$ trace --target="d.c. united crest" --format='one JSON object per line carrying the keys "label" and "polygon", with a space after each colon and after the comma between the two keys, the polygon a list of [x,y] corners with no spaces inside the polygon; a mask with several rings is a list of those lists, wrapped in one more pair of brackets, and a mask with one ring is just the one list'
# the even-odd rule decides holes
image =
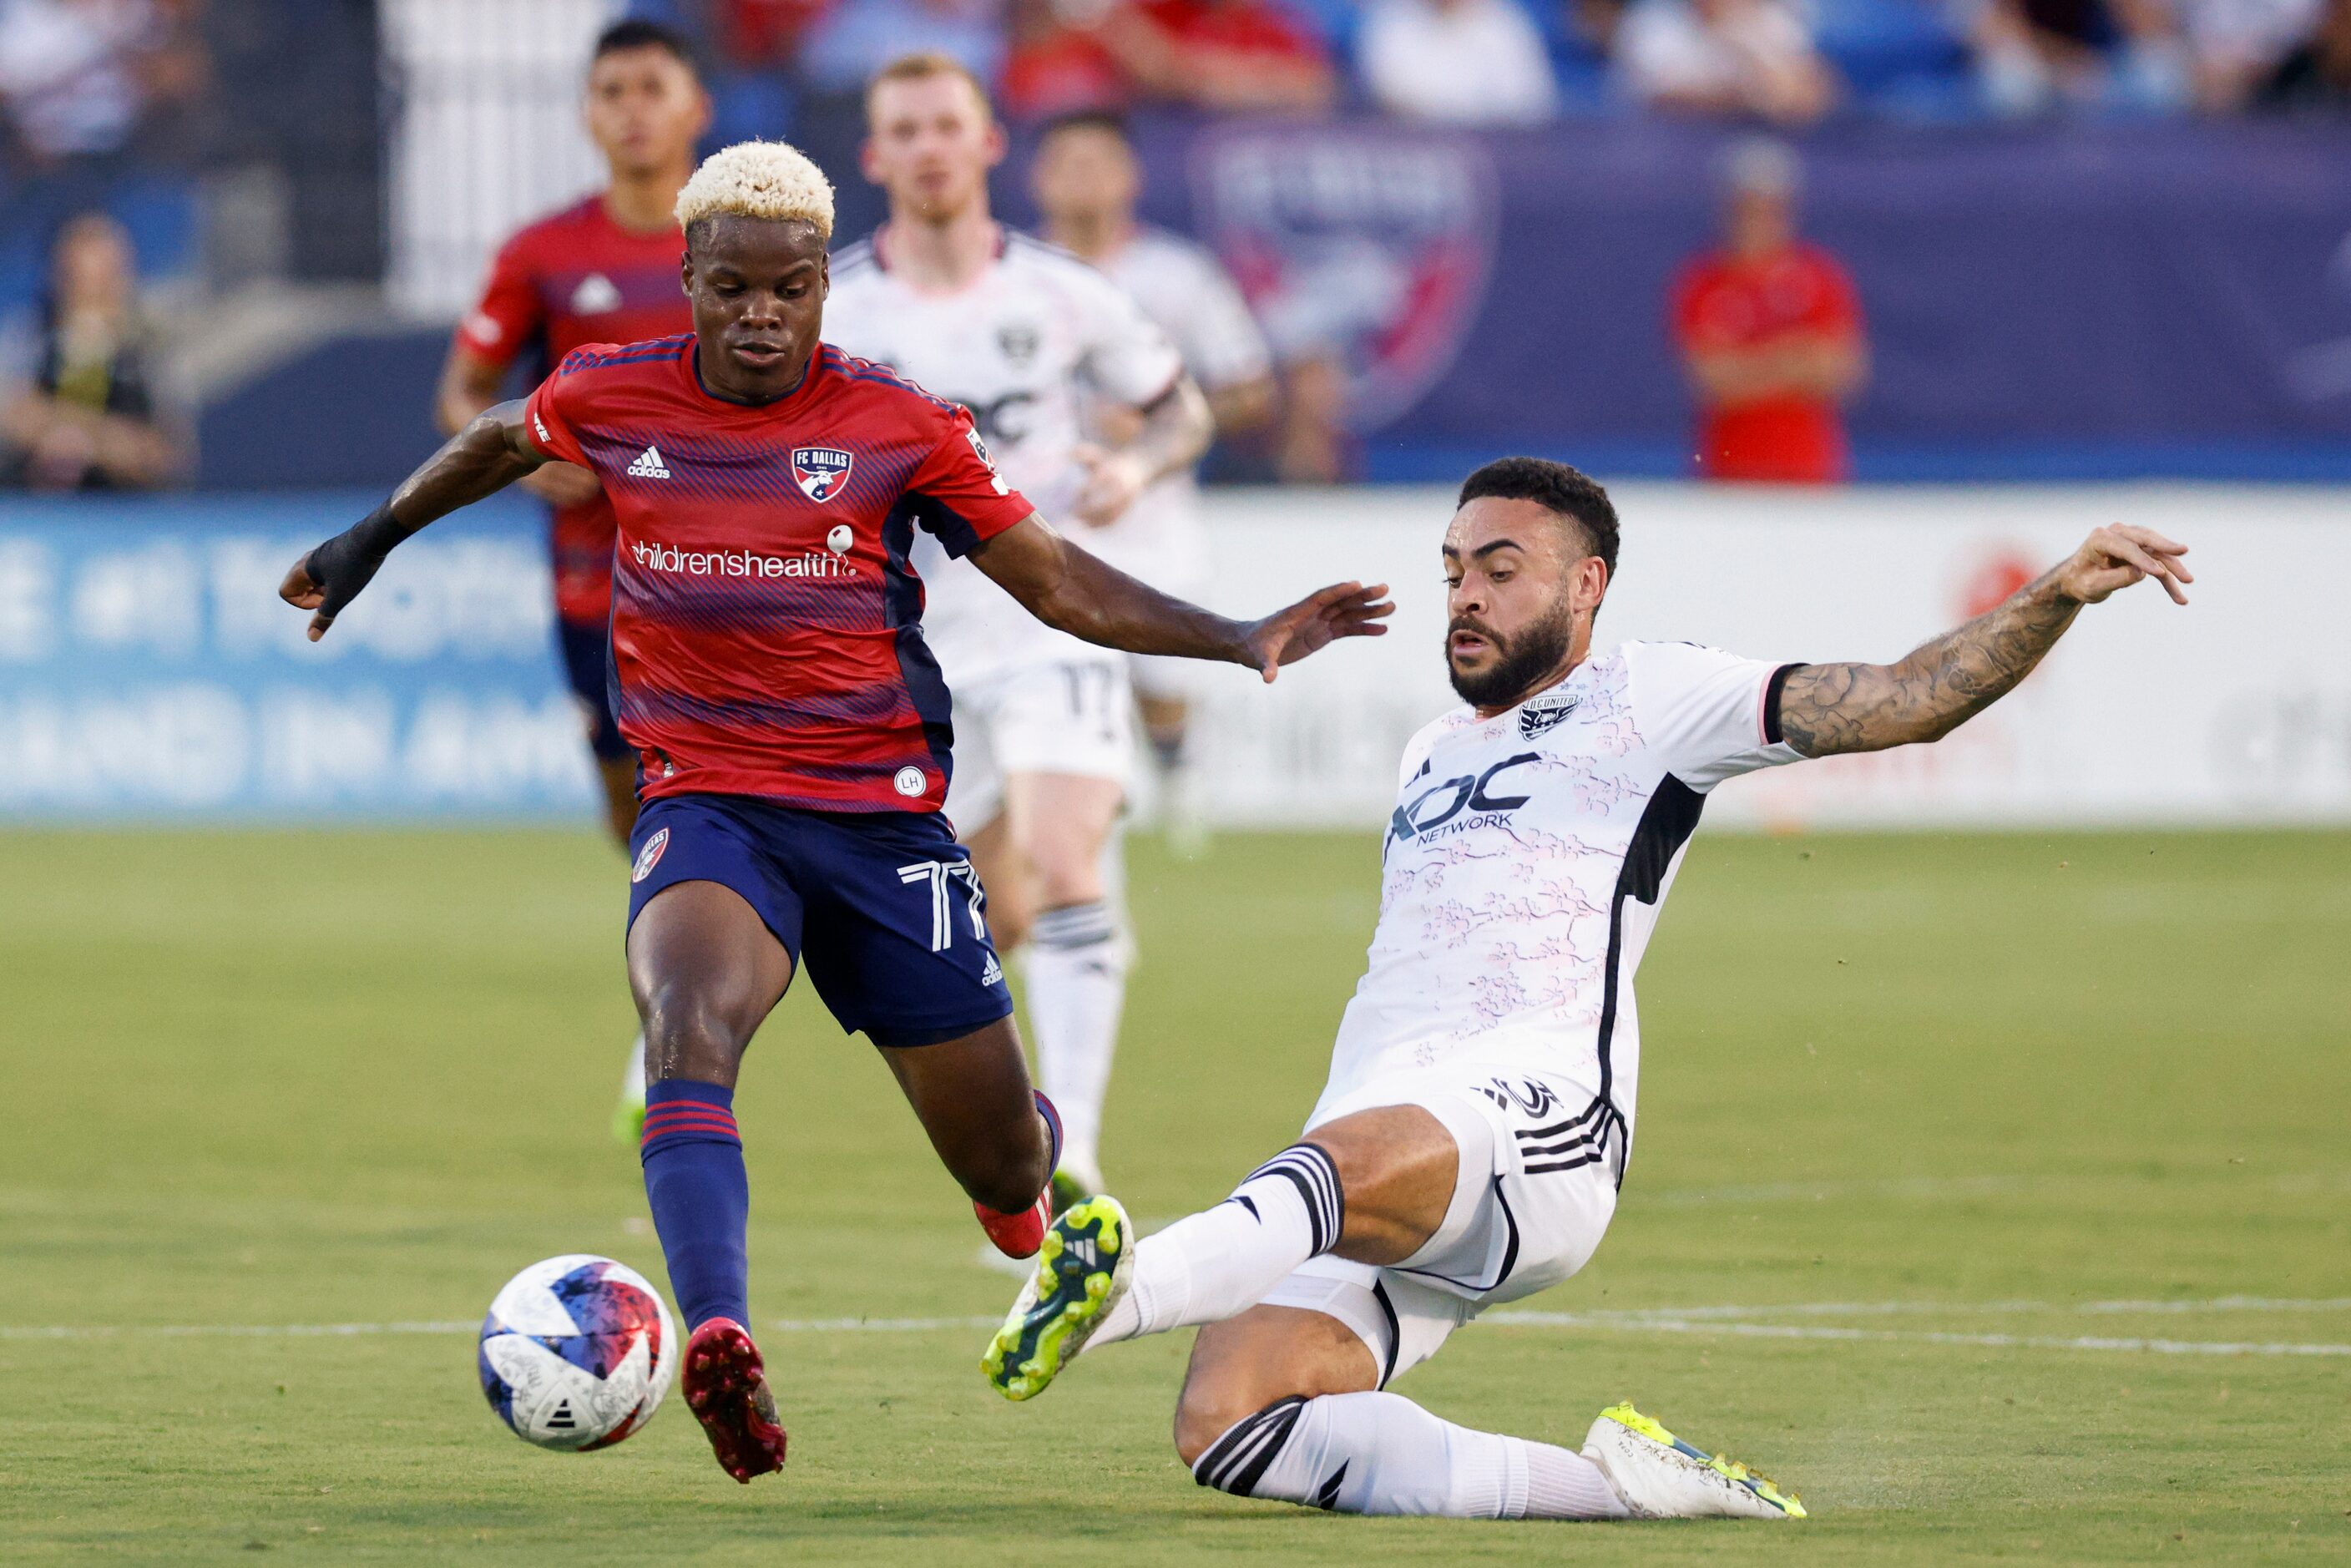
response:
{"label": "d.c. united crest", "polygon": [[820,503],[830,500],[845,484],[853,465],[853,455],[846,450],[828,447],[799,447],[791,453],[791,461],[794,476],[800,488],[811,499]]}

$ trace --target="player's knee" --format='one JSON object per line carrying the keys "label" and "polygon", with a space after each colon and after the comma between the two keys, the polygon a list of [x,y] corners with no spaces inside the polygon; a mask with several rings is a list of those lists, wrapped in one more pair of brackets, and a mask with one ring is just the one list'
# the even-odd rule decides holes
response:
{"label": "player's knee", "polygon": [[741,1057],[750,1031],[703,988],[676,985],[659,988],[650,997],[643,1019],[648,1075],[654,1079],[677,1075],[698,1076],[715,1068],[731,1068]]}
{"label": "player's knee", "polygon": [[1037,823],[1021,838],[1020,852],[1030,869],[1036,906],[1048,910],[1102,899],[1104,888],[1102,873],[1102,844],[1096,836],[1086,831],[1072,831],[1067,822]]}
{"label": "player's knee", "polygon": [[1196,1466],[1201,1456],[1223,1435],[1263,1406],[1262,1399],[1253,1403],[1255,1392],[1238,1384],[1195,1380],[1187,1383],[1176,1406],[1173,1436],[1177,1455],[1187,1468]]}
{"label": "player's knee", "polygon": [[1105,895],[1098,849],[1081,850],[1062,843],[1042,856],[1033,857],[1040,906],[1048,910],[1099,901]]}

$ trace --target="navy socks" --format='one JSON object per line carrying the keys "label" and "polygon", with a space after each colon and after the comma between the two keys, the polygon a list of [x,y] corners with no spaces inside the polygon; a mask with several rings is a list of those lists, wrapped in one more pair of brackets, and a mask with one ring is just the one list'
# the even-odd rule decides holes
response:
{"label": "navy socks", "polygon": [[673,1291],[688,1333],[713,1318],[725,1317],[748,1327],[747,1236],[748,1185],[729,1089],[689,1080],[667,1079],[648,1085],[641,1155],[649,1205],[665,1257]]}

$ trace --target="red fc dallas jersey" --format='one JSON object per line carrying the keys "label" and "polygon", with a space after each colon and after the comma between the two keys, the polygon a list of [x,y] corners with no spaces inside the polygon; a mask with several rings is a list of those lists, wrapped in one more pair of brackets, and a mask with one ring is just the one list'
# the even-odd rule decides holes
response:
{"label": "red fc dallas jersey", "polygon": [[618,517],[611,638],[620,731],[641,758],[644,799],[684,793],[736,793],[827,811],[937,810],[946,796],[953,737],[948,692],[919,628],[925,592],[907,559],[919,527],[957,556],[1029,516],[1031,504],[999,479],[967,413],[876,365],[820,345],[799,387],[776,402],[753,408],[715,398],[702,386],[691,334],[620,347],[601,344],[574,351],[528,400],[527,425],[541,452],[595,471]]}
{"label": "red fc dallas jersey", "polygon": [[[588,343],[636,341],[692,329],[691,310],[680,283],[681,235],[674,228],[650,233],[630,230],[614,222],[599,194],[519,230],[497,255],[479,302],[456,329],[456,342],[472,354],[502,368],[528,353],[538,375]],[[566,621],[602,624],[608,614],[614,520],[610,504],[601,497],[581,506],[553,510],[551,549],[558,612]]]}

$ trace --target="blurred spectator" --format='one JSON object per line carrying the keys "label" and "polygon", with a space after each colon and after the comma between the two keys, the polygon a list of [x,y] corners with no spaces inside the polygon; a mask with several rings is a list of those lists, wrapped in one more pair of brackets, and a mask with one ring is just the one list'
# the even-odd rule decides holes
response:
{"label": "blurred spectator", "polygon": [[17,162],[36,170],[107,158],[126,150],[151,113],[193,99],[207,80],[203,55],[187,26],[193,4],[159,5],[151,0],[0,0],[0,95]]}
{"label": "blurred spectator", "polygon": [[146,488],[166,483],[180,467],[180,444],[162,423],[152,377],[147,332],[138,307],[133,263],[128,237],[115,219],[95,212],[73,218],[61,229],[52,252],[50,286],[34,329],[15,335],[6,369],[10,388],[0,409],[0,431],[7,442],[6,476],[12,484],[45,490]]}
{"label": "blurred spectator", "polygon": [[1461,124],[1532,124],[1550,119],[1557,110],[1558,90],[1542,33],[1515,0],[1374,0],[1363,23],[1357,44],[1357,68],[1372,98],[1382,109],[1406,118]]}
{"label": "blurred spectator", "polygon": [[1686,112],[1750,115],[1778,124],[1805,124],[1820,119],[1839,96],[1836,78],[1817,51],[1804,24],[1782,0],[1635,0],[1619,26],[1615,40],[1617,69],[1631,96],[1657,108]]}
{"label": "blurred spectator", "polygon": [[1849,478],[1849,458],[1839,408],[1857,392],[1866,374],[1866,350],[1858,300],[1844,270],[1824,251],[1796,237],[1795,204],[1801,176],[1795,156],[1783,143],[1758,139],[1739,145],[1726,162],[1727,189],[1722,247],[1691,261],[1675,287],[1671,323],[1701,411],[1696,462],[1701,476],[1721,480],[1829,483]]}
{"label": "blurred spectator", "polygon": [[1985,105],[1997,114],[2013,116],[2043,112],[2061,106],[2168,110],[2183,105],[2189,90],[2188,72],[2173,11],[2167,0],[1969,0],[1959,7],[1974,48]]}
{"label": "blurred spectator", "polygon": [[2198,106],[2220,113],[2241,109],[2304,40],[2308,37],[2322,11],[2322,0],[2180,0],[2179,21],[2188,54],[2192,89]]}
{"label": "blurred spectator", "polygon": [[1097,25],[1106,9],[1098,0],[1012,0],[1009,16],[1009,47],[999,86],[999,108],[1011,120],[1036,120],[1079,112],[1116,110],[1129,101],[1132,85],[1118,59],[1101,40]]}
{"label": "blurred spectator", "polygon": [[809,30],[799,55],[802,73],[820,92],[860,95],[870,78],[888,62],[914,53],[936,53],[951,57],[983,81],[994,81],[1004,60],[1005,40],[1002,0],[840,0]]}
{"label": "blurred spectator", "polygon": [[[1336,74],[1320,40],[1269,0],[1114,0],[1095,28],[1097,37],[1144,95],[1214,112],[1322,112],[1333,106],[1337,96]],[[1064,0],[1064,16],[1081,7]]]}
{"label": "blurred spectator", "polygon": [[804,37],[829,8],[831,0],[717,0],[711,20],[718,52],[726,63],[746,68],[786,64],[796,57]]}
{"label": "blurred spectator", "polygon": [[2256,101],[2261,108],[2275,110],[2325,109],[2340,112],[2351,110],[2351,0],[2328,0],[2310,37],[2283,59],[2258,91]]}

